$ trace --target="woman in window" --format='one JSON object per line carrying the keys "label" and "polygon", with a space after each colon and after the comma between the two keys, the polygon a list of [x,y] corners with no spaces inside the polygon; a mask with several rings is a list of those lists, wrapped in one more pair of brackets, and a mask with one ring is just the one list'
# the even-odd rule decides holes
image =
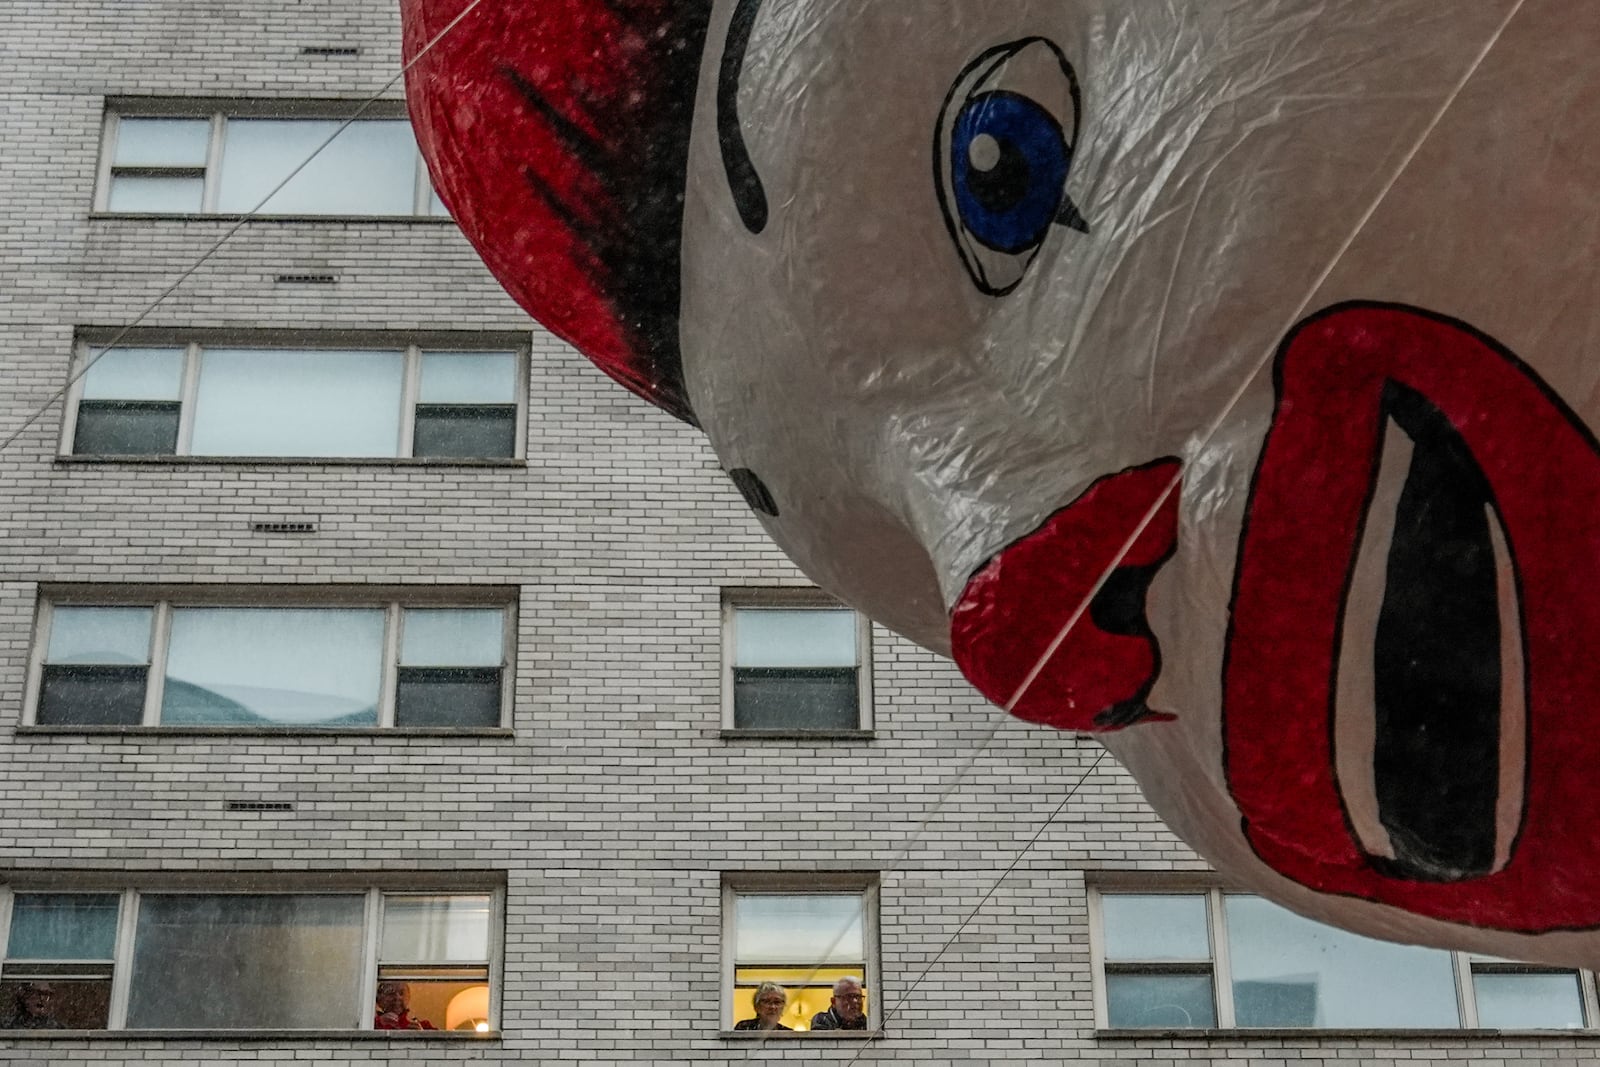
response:
{"label": "woman in window", "polygon": [[756,1016],[736,1023],[734,1030],[791,1030],[779,1021],[787,1005],[787,992],[777,983],[768,981],[760,984],[755,991],[752,998]]}

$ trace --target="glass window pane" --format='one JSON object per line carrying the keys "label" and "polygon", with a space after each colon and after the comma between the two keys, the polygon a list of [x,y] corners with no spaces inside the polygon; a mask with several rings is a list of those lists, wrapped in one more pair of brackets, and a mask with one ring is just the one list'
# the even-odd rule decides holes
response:
{"label": "glass window pane", "polygon": [[14,896],[7,955],[9,960],[110,960],[113,956],[117,924],[119,897],[115,894],[18,893]]}
{"label": "glass window pane", "polygon": [[1212,978],[1208,975],[1148,975],[1114,974],[1107,977],[1107,1005],[1109,1025],[1114,1028],[1213,1028],[1216,1024]]}
{"label": "glass window pane", "polygon": [[147,607],[83,607],[55,606],[51,613],[50,634],[46,661],[55,664],[77,663],[90,664],[141,664],[148,663],[152,609]]}
{"label": "glass window pane", "polygon": [[1105,958],[1114,961],[1184,960],[1205,961],[1211,957],[1205,896],[1200,894],[1107,894],[1101,897],[1105,939]]}
{"label": "glass window pane", "polygon": [[364,899],[356,895],[146,895],[140,899],[128,1010],[129,1028],[353,1028],[357,1022]]}
{"label": "glass window pane", "polygon": [[450,353],[422,353],[419,401],[430,404],[514,404],[516,399],[516,356],[508,352],[454,352]]}
{"label": "glass window pane", "polygon": [[40,725],[64,726],[109,725],[133,726],[142,724],[149,666],[99,665],[46,665],[42,671],[40,693],[34,721]]}
{"label": "glass window pane", "polygon": [[144,118],[122,117],[117,121],[116,142],[113,163],[117,166],[181,166],[202,167],[206,164],[211,122],[206,119],[184,118]]}
{"label": "glass window pane", "polygon": [[[348,126],[261,208],[263,214],[413,215],[418,153],[409,123],[402,120],[362,120]],[[339,128],[339,120],[230,119],[226,125],[217,210],[224,213],[247,213]]]}
{"label": "glass window pane", "polygon": [[1480,1026],[1495,1029],[1576,1029],[1584,1026],[1581,990],[1576,973],[1554,974],[1508,974],[1475,974],[1473,978]]}
{"label": "glass window pane", "polygon": [[396,456],[399,443],[403,356],[401,352],[207,349],[202,354],[191,451],[197,455],[371,457]]}
{"label": "glass window pane", "polygon": [[107,201],[107,210],[112,212],[170,214],[192,214],[201,212],[204,184],[201,177],[113,175]]}
{"label": "glass window pane", "polygon": [[25,965],[25,974],[8,974],[0,983],[0,1029],[43,1030],[68,1029],[105,1029],[108,1020],[111,984],[108,977],[86,977],[50,973],[62,968]]}
{"label": "glass window pane", "polygon": [[735,613],[735,665],[740,666],[790,667],[819,667],[852,666],[857,663],[856,632],[857,616],[853,611],[836,609],[776,609],[738,608]]}
{"label": "glass window pane", "polygon": [[140,401],[130,402],[84,400],[79,406],[73,437],[73,453],[77,455],[112,456],[155,455],[171,455],[176,453],[180,413],[180,403]]}
{"label": "glass window pane", "polygon": [[239,726],[330,727],[376,725],[385,613],[380,609],[176,608],[173,613],[161,722],[169,724],[215,724]]}
{"label": "glass window pane", "polygon": [[398,672],[396,693],[395,726],[416,728],[493,728],[501,725],[502,672],[500,668],[425,668],[401,667]]}
{"label": "glass window pane", "polygon": [[858,671],[854,667],[813,669],[795,668],[736,668],[734,686],[734,726],[741,729],[794,730],[852,730],[860,728]]}
{"label": "glass window pane", "polygon": [[91,400],[128,400],[179,401],[185,350],[178,348],[118,348],[111,349],[89,349],[89,367],[83,378],[82,397]]}
{"label": "glass window pane", "polygon": [[485,961],[488,956],[491,898],[487,895],[407,895],[385,894],[380,954],[380,961],[386,964],[407,962],[430,963],[468,963]]}
{"label": "glass window pane", "polygon": [[499,666],[503,660],[503,625],[505,614],[501,608],[485,609],[408,609],[404,611],[401,663],[410,666]]}
{"label": "glass window pane", "polygon": [[863,898],[858,894],[816,894],[740,894],[735,902],[735,952],[737,964],[857,964],[864,961]]}
{"label": "glass window pane", "polygon": [[1460,1025],[1451,955],[1445,951],[1393,944],[1359,936],[1315,923],[1257,897],[1227,896],[1226,906],[1236,1017],[1240,1027],[1299,1026],[1353,1028],[1452,1028]]}
{"label": "glass window pane", "polygon": [[413,455],[420,458],[509,458],[515,455],[516,409],[510,406],[420,406],[416,408]]}

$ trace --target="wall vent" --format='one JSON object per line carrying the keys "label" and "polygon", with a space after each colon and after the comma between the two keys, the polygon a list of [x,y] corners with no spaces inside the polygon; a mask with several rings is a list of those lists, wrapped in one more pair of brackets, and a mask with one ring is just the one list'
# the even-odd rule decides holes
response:
{"label": "wall vent", "polygon": [[326,46],[306,45],[301,48],[300,54],[308,56],[337,57],[351,57],[360,55],[360,48],[353,46]]}
{"label": "wall vent", "polygon": [[274,281],[278,284],[332,285],[337,283],[337,276],[331,273],[284,273],[275,275]]}
{"label": "wall vent", "polygon": [[309,534],[317,532],[317,523],[306,521],[259,521],[251,523],[252,532],[271,534]]}
{"label": "wall vent", "polygon": [[225,810],[239,812],[290,812],[294,810],[294,804],[289,802],[265,801],[229,800],[225,802]]}

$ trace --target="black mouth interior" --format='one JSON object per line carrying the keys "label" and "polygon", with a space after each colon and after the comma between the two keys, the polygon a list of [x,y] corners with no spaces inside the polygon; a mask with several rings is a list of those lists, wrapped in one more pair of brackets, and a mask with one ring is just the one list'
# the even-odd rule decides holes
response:
{"label": "black mouth interior", "polygon": [[1420,393],[1390,381],[1382,398],[1383,411],[1415,444],[1411,466],[1398,503],[1382,604],[1377,623],[1374,667],[1376,687],[1374,771],[1380,820],[1390,836],[1395,858],[1373,857],[1373,863],[1393,876],[1425,881],[1452,881],[1486,874],[1494,868],[1501,722],[1501,640],[1495,554],[1489,522],[1490,486],[1466,445],[1444,414]]}
{"label": "black mouth interior", "polygon": [[1149,708],[1146,698],[1159,671],[1160,653],[1147,619],[1146,601],[1151,582],[1168,556],[1164,555],[1160,561],[1144,566],[1123,565],[1115,568],[1092,599],[1088,609],[1091,623],[1108,634],[1145,638],[1151,641],[1156,666],[1138,694],[1102,710],[1094,718],[1096,725],[1109,728],[1125,727],[1160,714]]}

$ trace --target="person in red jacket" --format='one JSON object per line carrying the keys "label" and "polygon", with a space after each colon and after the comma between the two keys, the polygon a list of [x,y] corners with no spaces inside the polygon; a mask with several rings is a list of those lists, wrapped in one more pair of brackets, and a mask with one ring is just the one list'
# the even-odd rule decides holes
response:
{"label": "person in red jacket", "polygon": [[426,1020],[412,1017],[409,1013],[409,985],[400,981],[383,981],[378,984],[375,998],[376,1006],[374,1029],[383,1030],[436,1030],[435,1026]]}

